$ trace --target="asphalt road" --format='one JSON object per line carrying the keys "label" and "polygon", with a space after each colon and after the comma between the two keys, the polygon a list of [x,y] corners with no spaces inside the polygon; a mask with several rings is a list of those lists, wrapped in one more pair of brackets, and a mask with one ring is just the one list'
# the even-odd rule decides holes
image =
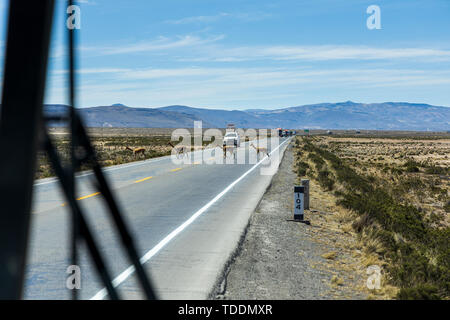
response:
{"label": "asphalt road", "polygon": [[[263,195],[275,172],[267,168],[277,169],[281,155],[288,143],[288,139],[273,139],[267,144],[271,155],[270,159],[262,156],[257,159],[255,150],[244,144],[237,150],[239,165],[230,156],[224,165],[221,150],[215,156],[197,151],[189,156],[194,159],[189,163],[174,163],[170,156],[107,168],[105,172],[127,223],[135,239],[141,259],[155,287],[158,297],[162,299],[206,299],[220,279],[225,266],[235,249],[252,213]],[[35,182],[31,235],[25,287],[24,299],[70,299],[70,290],[66,289],[67,268],[70,264],[70,215],[57,181],[53,179],[44,179]],[[110,220],[101,197],[91,185],[92,174],[83,172],[77,178],[79,202],[94,233],[121,297],[127,299],[142,299],[141,291],[116,231]],[[80,250],[81,287],[80,294],[81,299],[108,299],[107,295],[84,246]]]}

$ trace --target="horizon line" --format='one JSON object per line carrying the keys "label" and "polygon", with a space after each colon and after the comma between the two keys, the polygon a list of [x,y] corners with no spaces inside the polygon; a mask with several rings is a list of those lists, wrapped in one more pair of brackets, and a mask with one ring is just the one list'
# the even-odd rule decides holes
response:
{"label": "horizon line", "polygon": [[[255,107],[236,109],[238,108],[227,109],[224,107],[207,107],[203,106],[197,107],[181,104],[171,104],[159,106],[129,106],[122,103],[116,103],[108,105],[99,105],[80,107],[75,107],[78,109],[83,109],[103,107],[122,106],[128,108],[151,109],[158,109],[170,107],[184,107],[196,109],[218,110],[225,111],[238,111],[259,110],[270,111],[301,107],[309,106],[313,106],[325,104],[329,104],[333,105],[350,103],[363,105],[386,104],[399,104],[420,105],[424,105],[432,107],[445,108],[450,108],[450,106],[440,105],[435,105],[427,103],[421,102],[392,101],[376,102],[358,102],[347,100],[348,101],[332,102],[322,102],[296,105],[280,107],[268,108]],[[44,106],[69,106],[68,104],[60,103],[45,103]]]}

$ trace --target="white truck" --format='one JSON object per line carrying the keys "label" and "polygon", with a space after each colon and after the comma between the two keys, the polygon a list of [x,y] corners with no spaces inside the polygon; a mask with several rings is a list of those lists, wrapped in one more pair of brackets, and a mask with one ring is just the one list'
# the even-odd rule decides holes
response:
{"label": "white truck", "polygon": [[238,133],[234,131],[230,131],[226,133],[223,140],[223,146],[231,146],[240,147],[240,138]]}

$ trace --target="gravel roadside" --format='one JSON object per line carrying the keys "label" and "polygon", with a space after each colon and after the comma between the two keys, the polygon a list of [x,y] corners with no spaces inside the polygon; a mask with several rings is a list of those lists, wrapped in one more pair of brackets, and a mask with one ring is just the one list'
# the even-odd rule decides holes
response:
{"label": "gravel roadside", "polygon": [[[355,288],[365,282],[362,273],[357,267],[347,267],[357,263],[342,246],[334,245],[338,242],[344,243],[352,239],[339,239],[343,235],[338,232],[330,236],[330,230],[324,223],[325,219],[317,218],[311,219],[312,225],[286,221],[293,218],[293,188],[295,184],[296,176],[292,169],[294,160],[292,143],[286,150],[278,172],[273,178],[271,185],[263,197],[257,209],[252,216],[245,236],[225,274],[221,287],[215,295],[217,299],[364,299],[367,295]],[[306,218],[310,215],[327,215],[322,211],[313,210],[305,212]],[[338,268],[336,264],[348,266],[345,268]],[[314,210],[314,203],[310,204]]]}

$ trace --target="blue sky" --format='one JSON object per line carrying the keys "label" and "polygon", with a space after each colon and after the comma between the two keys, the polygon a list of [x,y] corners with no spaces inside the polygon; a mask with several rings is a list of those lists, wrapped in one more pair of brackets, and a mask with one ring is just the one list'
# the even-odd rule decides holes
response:
{"label": "blue sky", "polygon": [[[394,0],[384,1],[342,0],[281,0],[277,1],[255,0],[170,0],[160,1],[138,0],[80,0],[81,24],[79,50],[79,106],[84,107],[121,103],[135,107],[153,107],[178,104],[200,107],[231,109],[264,108],[269,109],[323,102],[353,101],[365,102],[404,101],[450,106],[450,0]],[[65,1],[58,0],[50,63],[49,80],[46,97],[46,103],[67,103],[66,77],[67,73],[64,48]],[[381,8],[381,30],[370,30],[366,27],[367,7],[375,4]],[[6,0],[0,0],[0,46],[4,48]]]}

